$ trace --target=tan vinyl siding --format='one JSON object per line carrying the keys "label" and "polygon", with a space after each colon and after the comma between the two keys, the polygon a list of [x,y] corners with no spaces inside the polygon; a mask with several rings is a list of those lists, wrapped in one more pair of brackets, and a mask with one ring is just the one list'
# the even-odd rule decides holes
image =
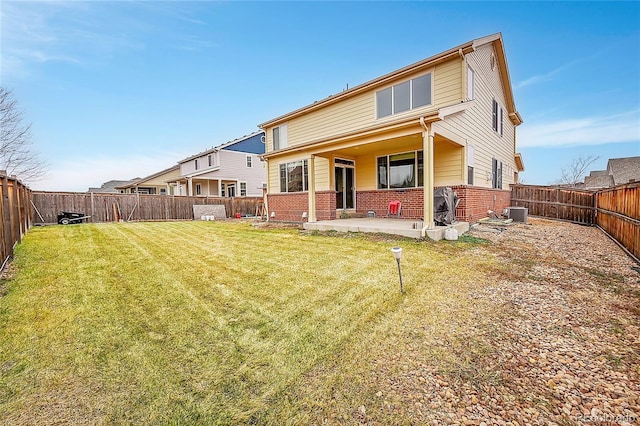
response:
{"label": "tan vinyl siding", "polygon": [[459,185],[464,183],[464,174],[462,166],[463,164],[463,153],[464,147],[459,146],[446,142],[439,141],[434,143],[434,186]]}
{"label": "tan vinyl siding", "polygon": [[462,71],[460,63],[464,61],[460,60],[453,60],[436,66],[434,74],[434,101],[436,108],[439,108],[457,103],[463,100],[461,83],[462,75]]}
{"label": "tan vinyl siding", "polygon": [[[423,115],[439,108],[457,103],[462,101],[463,90],[461,83],[463,76],[461,63],[463,59],[455,59],[427,70],[420,71],[340,102],[302,116],[291,119],[287,122],[288,134],[288,146],[293,146],[370,127],[382,123],[392,123],[397,119]],[[376,116],[376,92],[404,81],[429,73],[432,72],[432,105],[422,107],[379,119]],[[273,151],[273,126],[266,129],[266,144],[267,152]]]}
{"label": "tan vinyl siding", "polygon": [[[508,117],[504,92],[497,63],[494,70],[491,70],[491,55],[493,51],[493,45],[489,44],[479,48],[466,56],[467,64],[475,71],[474,93],[475,105],[463,112],[449,116],[443,121],[434,123],[434,130],[444,129],[452,131],[466,139],[468,144],[474,145],[475,149],[474,169],[475,175],[474,186],[491,187],[492,157],[503,162],[503,189],[508,189],[514,178],[513,173],[516,169],[514,155],[515,127]],[[492,129],[492,101],[493,97],[504,110],[503,127],[502,137]]]}
{"label": "tan vinyl siding", "polygon": [[[280,157],[276,159],[271,159],[268,163],[268,181],[269,193],[280,193],[279,172],[279,165],[284,163],[302,160],[309,159],[308,155],[298,153]],[[328,159],[320,157],[315,157],[315,175],[316,191],[325,191],[330,189],[330,162]]]}

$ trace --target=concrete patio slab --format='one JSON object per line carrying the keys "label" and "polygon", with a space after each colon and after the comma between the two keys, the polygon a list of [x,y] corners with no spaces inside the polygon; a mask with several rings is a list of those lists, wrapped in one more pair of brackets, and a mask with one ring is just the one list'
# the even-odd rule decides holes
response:
{"label": "concrete patio slab", "polygon": [[[375,218],[351,218],[347,219],[338,219],[325,221],[309,222],[303,224],[303,229],[312,230],[327,231],[332,230],[345,232],[383,233],[408,237],[413,238],[422,238],[422,233],[423,222],[418,220]],[[469,224],[465,222],[459,222],[455,224],[447,226],[438,226],[426,232],[426,236],[434,240],[439,240],[444,238],[445,231],[450,228],[457,229],[460,236],[469,230]]]}

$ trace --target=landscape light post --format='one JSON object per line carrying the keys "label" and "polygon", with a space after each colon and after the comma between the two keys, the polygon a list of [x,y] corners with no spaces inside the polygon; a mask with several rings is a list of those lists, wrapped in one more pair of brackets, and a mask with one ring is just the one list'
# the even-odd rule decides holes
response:
{"label": "landscape light post", "polygon": [[399,275],[400,287],[401,293],[404,293],[402,276],[400,263],[402,252],[402,248],[400,247],[393,247],[391,250],[394,255],[397,262]]}

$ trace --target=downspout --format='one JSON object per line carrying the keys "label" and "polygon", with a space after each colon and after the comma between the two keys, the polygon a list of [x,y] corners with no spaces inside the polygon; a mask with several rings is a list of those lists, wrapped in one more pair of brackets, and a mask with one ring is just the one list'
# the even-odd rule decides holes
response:
{"label": "downspout", "polygon": [[[420,116],[420,123],[427,133],[427,137],[430,138],[430,124],[425,123],[424,116]],[[426,218],[423,218],[423,226],[421,230],[421,237],[424,238],[426,237],[426,232],[429,227],[426,223],[431,223],[426,220]],[[424,167],[424,170],[426,170],[426,167]]]}

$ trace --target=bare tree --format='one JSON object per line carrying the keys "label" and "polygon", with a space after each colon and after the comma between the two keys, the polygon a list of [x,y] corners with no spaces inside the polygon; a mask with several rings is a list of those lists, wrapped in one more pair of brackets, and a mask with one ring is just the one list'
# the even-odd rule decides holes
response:
{"label": "bare tree", "polygon": [[554,183],[560,185],[569,185],[574,186],[583,181],[584,177],[590,165],[599,159],[599,156],[590,155],[586,156],[580,155],[572,160],[569,166],[562,168],[560,176]]}
{"label": "bare tree", "polygon": [[31,141],[31,125],[24,122],[23,115],[11,91],[0,86],[0,170],[5,170],[9,176],[15,175],[21,180],[26,183],[36,182],[44,177],[46,170],[46,164],[33,149]]}

